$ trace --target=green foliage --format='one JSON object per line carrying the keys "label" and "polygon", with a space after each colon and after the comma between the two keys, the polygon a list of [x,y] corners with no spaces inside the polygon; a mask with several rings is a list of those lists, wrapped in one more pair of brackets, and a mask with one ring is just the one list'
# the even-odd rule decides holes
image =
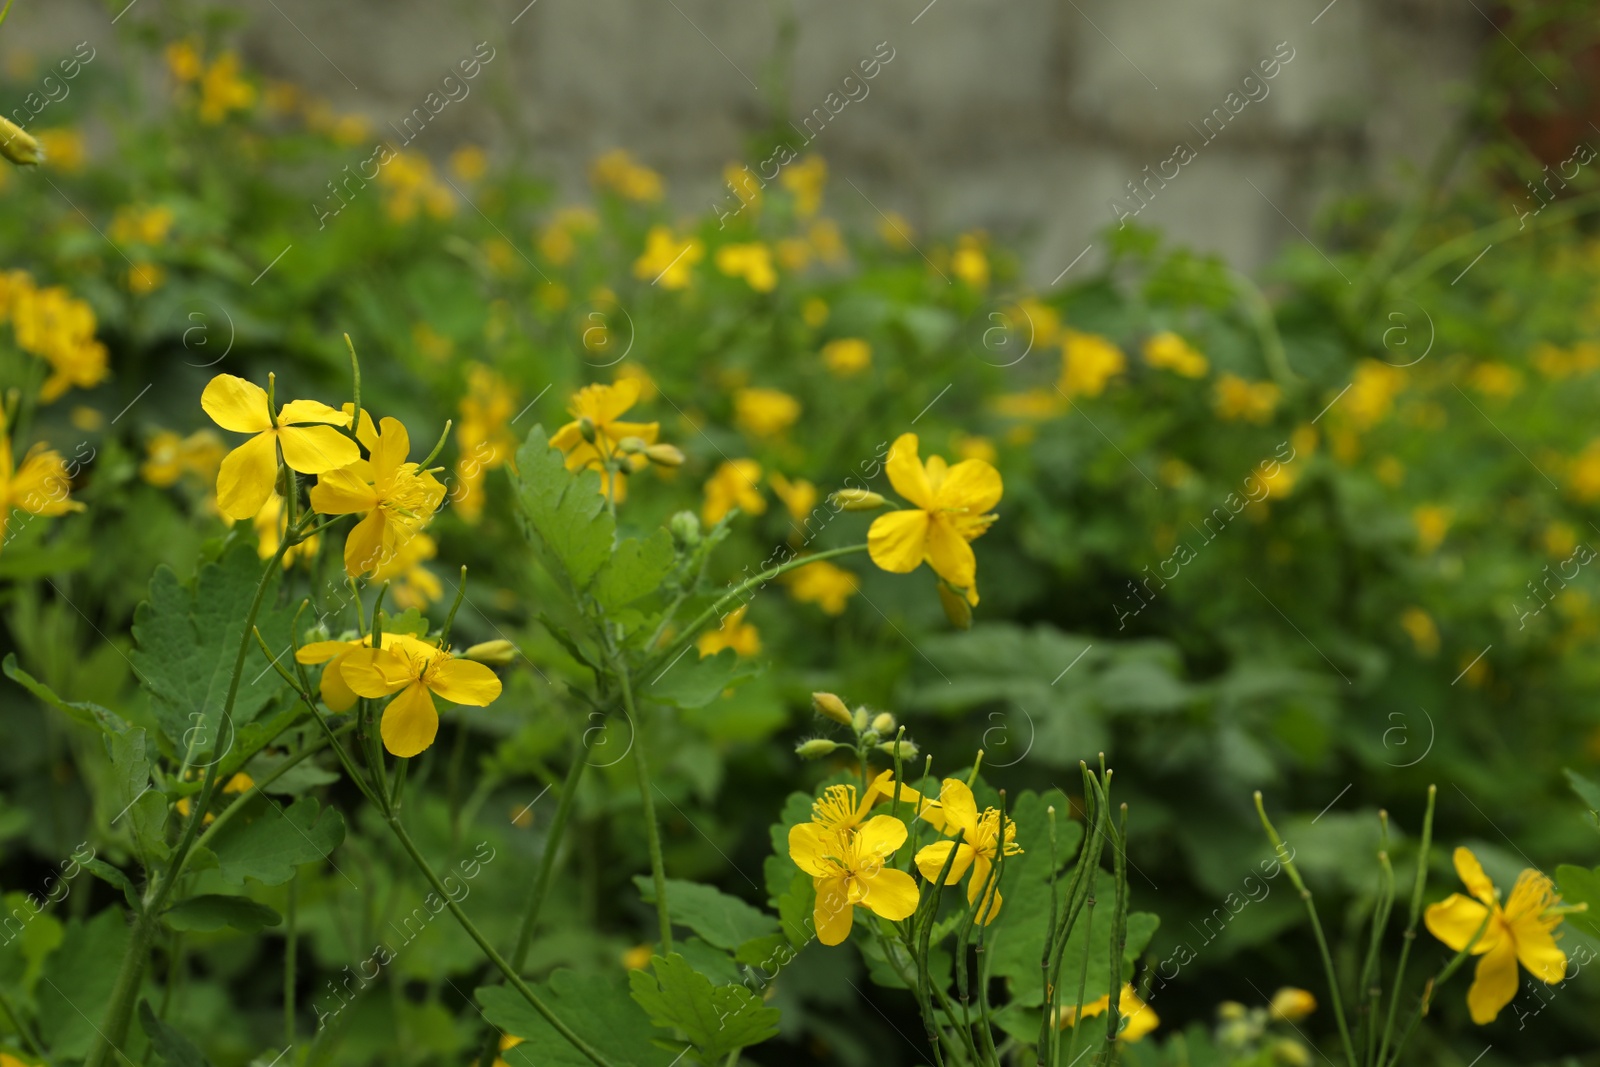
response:
{"label": "green foliage", "polygon": [[[693,930],[710,944],[729,951],[739,950],[747,941],[772,935],[777,929],[777,924],[771,917],[739,899],[728,895],[711,886],[675,879],[667,879],[668,910],[673,922]],[[655,902],[654,888],[647,876],[636,876],[634,880],[647,904]]]}
{"label": "green foliage", "polygon": [[[517,453],[517,473],[515,480],[520,511],[533,541],[576,592],[584,589],[611,557],[615,524],[606,512],[598,474],[589,470],[574,476],[566,470],[562,453],[548,445],[545,430],[535,425]],[[633,565],[623,564],[610,582],[611,595],[629,590]],[[635,564],[644,562],[636,557]]]}
{"label": "green foliage", "polygon": [[630,972],[631,997],[645,1009],[656,1026],[681,1031],[695,1050],[702,1063],[711,1067],[735,1050],[764,1041],[775,1034],[779,1011],[761,1005],[760,999],[744,987],[733,985],[713,986],[710,980],[692,968],[680,954],[652,958],[653,974],[640,970]]}
{"label": "green foliage", "polygon": [[235,886],[243,885],[247,877],[268,885],[280,885],[292,878],[298,866],[318,860],[325,860],[344,838],[345,824],[342,814],[331,808],[323,809],[315,797],[301,797],[286,809],[262,794],[248,801],[242,814],[220,830],[212,840],[211,847],[224,880]]}
{"label": "green foliage", "polygon": [[[614,1062],[639,1067],[667,1067],[673,1060],[672,1054],[653,1044],[651,1022],[630,997],[621,977],[577,974],[569,970],[558,970],[536,989],[561,1021]],[[527,1067],[579,1067],[590,1064],[517,993],[503,986],[478,988],[476,997],[490,1023],[504,1033],[521,1037],[524,1041],[506,1054],[507,1063]]]}
{"label": "green foliage", "polygon": [[163,913],[163,920],[176,931],[212,932],[227,927],[243,933],[253,933],[265,927],[280,925],[282,918],[273,908],[242,896],[222,894],[201,894],[174,904]]}
{"label": "green foliage", "polygon": [[138,1011],[140,1023],[153,1048],[169,1067],[210,1067],[209,1062],[190,1040],[175,1028],[158,1018],[149,1006],[148,1001],[141,1000]]}

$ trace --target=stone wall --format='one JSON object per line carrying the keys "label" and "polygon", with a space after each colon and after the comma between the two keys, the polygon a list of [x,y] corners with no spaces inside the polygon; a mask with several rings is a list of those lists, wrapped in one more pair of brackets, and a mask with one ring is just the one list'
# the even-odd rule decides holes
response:
{"label": "stone wall", "polygon": [[[1396,178],[1426,156],[1449,122],[1455,87],[1469,76],[1477,47],[1491,27],[1471,5],[1432,0],[964,0],[532,0],[445,4],[408,0],[335,4],[324,0],[239,0],[247,60],[269,74],[299,82],[383,125],[406,114],[480,40],[497,50],[479,90],[417,145],[440,154],[465,141],[523,145],[534,165],[579,196],[586,161],[607,148],[623,145],[666,175],[674,203],[690,212],[721,195],[724,164],[746,157],[747,140],[772,117],[775,84],[789,83],[784,117],[798,120],[816,108],[839,109],[813,141],[833,169],[828,207],[845,218],[875,219],[875,209],[900,211],[925,232],[980,226],[1024,249],[1030,282],[1046,286],[1118,216],[1113,201],[1184,242],[1250,268],[1298,230],[1313,233],[1315,209],[1329,193]],[[0,42],[47,55],[85,37],[117,49],[110,21],[126,1],[19,0]],[[124,17],[173,28],[185,24],[162,0],[138,0]],[[843,82],[874,54],[892,56],[870,81]]]}

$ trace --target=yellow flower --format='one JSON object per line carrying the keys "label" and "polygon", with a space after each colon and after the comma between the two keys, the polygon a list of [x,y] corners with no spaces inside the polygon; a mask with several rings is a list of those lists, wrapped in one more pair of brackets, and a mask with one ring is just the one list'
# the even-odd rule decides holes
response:
{"label": "yellow flower", "polygon": [[1030,296],[1020,301],[1003,316],[990,318],[999,326],[1008,330],[1015,330],[1019,335],[1028,337],[1034,346],[1045,346],[1053,344],[1061,337],[1062,325],[1059,312],[1053,307]]}
{"label": "yellow flower", "polygon": [[226,450],[221,438],[211,429],[201,429],[183,438],[171,431],[158,431],[146,445],[146,459],[140,468],[141,477],[149,484],[161,488],[171,487],[185,473],[191,474],[208,484],[214,480]]}
{"label": "yellow flower", "polygon": [[1205,357],[1178,335],[1170,331],[1164,331],[1147,339],[1143,348],[1144,359],[1148,365],[1169,370],[1183,377],[1194,378],[1205,377],[1210,365]]}
{"label": "yellow flower", "polygon": [[877,228],[880,237],[892,249],[903,251],[913,246],[915,230],[906,218],[896,211],[889,211],[881,214]]}
{"label": "yellow flower", "polygon": [[1001,394],[990,401],[991,408],[1002,416],[1033,421],[1044,421],[1059,416],[1064,409],[1064,403],[1058,391],[1034,388],[1019,393]]}
{"label": "yellow flower", "polygon": [[383,648],[359,648],[347,654],[339,670],[349,688],[358,696],[377,698],[397,694],[383,711],[379,729],[386,751],[400,757],[413,757],[432,745],[439,722],[434,695],[456,704],[485,707],[501,694],[501,683],[492,670],[482,664],[459,658],[427,642],[405,635],[399,635],[392,646],[385,642]]}
{"label": "yellow flower", "polygon": [[435,218],[448,218],[455,212],[455,202],[451,189],[434,177],[431,161],[420,152],[402,151],[396,153],[378,173],[378,181],[385,191],[384,210],[396,222],[408,221],[423,211]]}
{"label": "yellow flower", "polygon": [[[642,386],[638,378],[619,376],[614,385],[594,384],[584,387],[574,397],[569,410],[575,420],[560,428],[550,439],[550,444],[566,453],[566,468],[573,473],[587,468],[601,471],[601,493],[614,491],[616,503],[625,500],[627,474],[649,463],[642,453],[622,454],[617,446],[626,438],[635,438],[647,445],[656,444],[660,424],[624,422],[619,419],[638,399]],[[593,444],[585,438],[583,428],[585,421],[592,428]],[[616,465],[627,469],[613,472]],[[614,472],[617,485],[611,485]]]}
{"label": "yellow flower", "polygon": [[[264,560],[270,558],[278,551],[284,532],[281,528],[285,518],[283,510],[283,498],[273,493],[254,518],[252,524],[258,539],[258,557]],[[288,549],[281,560],[282,567],[287,570],[299,558],[311,559],[315,555],[321,536],[315,534]]]}
{"label": "yellow flower", "polygon": [[950,267],[955,276],[970,287],[981,289],[988,285],[990,273],[989,262],[983,250],[983,240],[980,235],[966,234],[958,238],[957,246],[951,255]]}
{"label": "yellow flower", "polygon": [[762,469],[754,459],[739,459],[722,462],[705,484],[702,518],[708,526],[721,521],[735,506],[745,514],[758,515],[765,513],[767,502],[758,489]]}
{"label": "yellow flower", "polygon": [[701,658],[714,655],[725,649],[732,648],[739,657],[749,657],[759,653],[761,646],[759,633],[754,625],[743,622],[748,609],[747,603],[724,617],[718,629],[703,634],[698,638],[697,647]]}
{"label": "yellow flower", "polygon": [[1260,424],[1270,421],[1281,398],[1281,389],[1272,382],[1252,382],[1230,373],[1225,373],[1217,380],[1213,407],[1220,418],[1230,421],[1245,421]]}
{"label": "yellow flower", "polygon": [[797,522],[803,522],[812,512],[816,505],[819,495],[813,483],[804,479],[797,479],[792,482],[776,471],[768,476],[769,483],[792,517]]}
{"label": "yellow flower", "polygon": [[191,37],[171,42],[164,50],[164,56],[169,72],[180,82],[192,82],[199,79],[203,71],[203,61],[195,39]]}
{"label": "yellow flower", "polygon": [[1418,548],[1424,554],[1432,553],[1442,542],[1452,522],[1453,512],[1450,508],[1435,504],[1420,504],[1413,509],[1412,518],[1417,530]]}
{"label": "yellow flower", "polygon": [[501,375],[484,365],[473,362],[468,368],[468,393],[459,403],[460,421],[455,433],[459,456],[455,468],[456,486],[452,491],[452,498],[465,522],[475,523],[481,515],[485,500],[481,486],[486,473],[505,464],[515,452],[516,442],[508,427],[517,400],[512,388]]}
{"label": "yellow flower", "polygon": [[837,377],[844,378],[850,377],[870,367],[872,353],[870,345],[864,340],[857,338],[840,338],[831,341],[824,345],[821,353],[823,361],[829,371]]}
{"label": "yellow flower", "polygon": [[166,273],[163,267],[155,263],[146,261],[133,264],[128,271],[127,280],[129,291],[136,296],[146,296],[164,284]]}
{"label": "yellow flower", "polygon": [[797,421],[801,413],[801,406],[795,398],[779,390],[764,388],[741,388],[734,395],[735,421],[741,429],[755,437],[768,438],[780,435]]}
{"label": "yellow flower", "polygon": [[448,159],[452,171],[465,182],[475,182],[482,178],[488,169],[488,155],[480,146],[468,144],[457,148]]}
{"label": "yellow flower", "polygon": [[704,257],[704,244],[696,238],[675,238],[668,226],[652,226],[646,236],[646,248],[632,266],[635,277],[670,290],[687,288],[692,278],[692,267]]}
{"label": "yellow flower", "polygon": [[979,815],[971,789],[957,778],[943,779],[939,802],[945,822],[943,832],[951,838],[962,832],[962,840],[935,842],[918,851],[914,861],[925,878],[937,881],[953,848],[956,854],[943,884],[956,884],[971,867],[972,875],[968,887],[968,903],[979,904],[980,894],[984,897],[977,918],[986,926],[997,915],[1003,902],[998,886],[998,875],[989,886],[991,868],[1004,856],[1019,855],[1023,850],[1015,842],[1015,823],[1006,818],[1003,835],[1000,829],[1002,816],[998,809],[989,808]]}
{"label": "yellow flower", "polygon": [[1063,344],[1063,366],[1058,388],[1069,400],[1081,396],[1099,396],[1110,380],[1125,370],[1125,356],[1115,344],[1103,336],[1066,329]]}
{"label": "yellow flower", "polygon": [[807,235],[812,247],[819,259],[828,264],[838,264],[844,262],[847,250],[838,226],[832,219],[820,218],[810,224]]}
{"label": "yellow flower", "polygon": [[798,162],[792,164],[781,172],[780,182],[794,195],[796,215],[802,219],[810,218],[819,210],[828,174],[828,168],[822,157],[813,154]]}
{"label": "yellow flower", "polygon": [[445,488],[434,476],[409,459],[409,433],[398,420],[384,416],[375,435],[364,412],[357,431],[371,458],[321,473],[309,496],[311,507],[321,515],[363,514],[363,518],[350,530],[343,553],[347,573],[355,578],[377,568],[393,556],[399,545],[427,523],[443,500]]}
{"label": "yellow flower", "polygon": [[1290,1022],[1296,1022],[1310,1015],[1316,1010],[1317,1002],[1313,994],[1303,989],[1292,987],[1282,987],[1275,992],[1269,1006],[1270,1013],[1274,1019]]}
{"label": "yellow flower", "polygon": [[571,259],[576,250],[576,235],[591,232],[598,227],[598,218],[592,210],[586,207],[566,207],[557,211],[549,223],[538,235],[538,245],[541,255],[557,266],[563,265]]}
{"label": "yellow flower", "polygon": [[914,507],[879,516],[868,530],[869,555],[880,568],[895,573],[911,573],[925,560],[940,577],[965,592],[971,605],[979,603],[975,583],[976,558],[969,543],[985,532],[998,517],[989,511],[1000,501],[1004,487],[997,469],[982,460],[968,459],[948,468],[941,456],[930,456],[925,465],[918,457],[918,437],[909,433],[901,435],[891,448],[885,467],[892,485]]}
{"label": "yellow flower", "polygon": [[0,300],[8,309],[18,347],[45,360],[51,366],[51,373],[40,388],[40,399],[46,403],[52,402],[72,387],[91,388],[109,376],[106,348],[95,337],[96,321],[92,307],[60,287],[37,288],[24,272],[13,272],[6,278],[5,291]]}
{"label": "yellow flower", "polygon": [[796,832],[808,824],[792,827],[789,841],[791,858],[804,872],[812,876],[816,894],[813,919],[818,939],[825,945],[839,945],[849,936],[855,907],[865,907],[882,917],[896,922],[908,918],[915,910],[920,896],[915,881],[908,873],[889,867],[889,861],[908,836],[905,824],[893,816],[881,815],[869,819],[855,833],[837,833],[831,836]]}
{"label": "yellow flower", "polygon": [[802,566],[785,574],[783,578],[795,600],[804,603],[816,603],[826,615],[835,616],[843,614],[849,597],[859,590],[859,581],[855,574],[826,560]]}
{"label": "yellow flower", "polygon": [[[355,705],[358,696],[345,681],[342,671],[346,656],[359,649],[372,647],[370,635],[352,640],[331,640],[310,643],[297,650],[296,662],[306,665],[324,664],[324,668],[319,686],[320,696],[330,711],[342,713]],[[405,635],[384,632],[381,647],[388,649]]]}
{"label": "yellow flower", "polygon": [[958,435],[953,444],[954,452],[963,460],[974,459],[993,465],[998,460],[998,451],[990,439],[980,435]]}
{"label": "yellow flower", "polygon": [[625,149],[615,149],[596,158],[591,165],[590,176],[592,183],[598,188],[611,191],[631,200],[647,202],[659,201],[663,194],[663,182],[658,173],[636,162]]}
{"label": "yellow flower", "polygon": [[36,137],[38,144],[44,155],[44,161],[66,173],[75,173],[82,169],[87,159],[87,148],[85,139],[79,130],[64,128],[55,128],[38,131]]}
{"label": "yellow flower", "polygon": [[402,610],[413,607],[423,609],[443,596],[443,587],[437,576],[421,565],[422,561],[435,558],[437,551],[436,542],[426,533],[418,531],[397,542],[394,552],[372,572],[371,581],[375,583],[392,582],[391,597],[396,607]]}
{"label": "yellow flower", "polygon": [[649,966],[656,949],[653,944],[639,944],[628,949],[621,955],[621,962],[626,970],[641,970]]}
{"label": "yellow flower", "polygon": [[[503,1053],[524,1042],[524,1038],[507,1034],[502,1034],[499,1044],[499,1051]],[[491,1067],[508,1067],[507,1061],[502,1057],[497,1057]],[[647,966],[650,961],[648,953],[641,967]]]}
{"label": "yellow flower", "polygon": [[248,109],[254,102],[256,95],[254,87],[240,76],[238,55],[230,51],[224,53],[207,68],[200,79],[200,97],[199,116],[203,122],[214,124],[223,121],[231,111]]}
{"label": "yellow flower", "polygon": [[1600,438],[1593,440],[1568,464],[1566,475],[1569,493],[1580,502],[1589,503],[1600,499]]}
{"label": "yellow flower", "polygon": [[730,162],[724,167],[723,176],[725,183],[740,202],[742,209],[748,207],[754,212],[759,210],[762,198],[762,188],[756,176],[745,166],[737,162]]}
{"label": "yellow flower", "polygon": [[1523,870],[1504,906],[1473,853],[1461,846],[1453,854],[1455,868],[1470,895],[1455,893],[1425,910],[1425,922],[1431,934],[1458,953],[1472,943],[1471,954],[1481,956],[1467,999],[1471,1017],[1477,1025],[1489,1024],[1514,997],[1518,987],[1518,963],[1535,977],[1550,985],[1563,979],[1568,961],[1552,933],[1563,917],[1551,879],[1534,869]]}
{"label": "yellow flower", "polygon": [[83,504],[69,500],[71,481],[65,462],[59,453],[38,443],[28,451],[20,467],[15,466],[11,441],[4,414],[0,411],[0,547],[4,542],[11,510],[18,509],[33,515],[54,516],[83,510]]}
{"label": "yellow flower", "polygon": [[286,466],[301,473],[318,475],[354,463],[361,458],[357,444],[334,427],[349,425],[349,415],[316,401],[296,400],[284,404],[274,419],[266,390],[234,375],[219,374],[208,383],[201,398],[203,410],[223,429],[252,435],[248,441],[231,451],[221,462],[217,480],[218,506],[223,515],[233,520],[254,518],[275,488],[280,449]]}
{"label": "yellow flower", "polygon": [[716,250],[715,263],[720,272],[731,277],[740,277],[753,289],[759,292],[770,292],[777,286],[777,276],[772,264],[771,252],[763,242],[724,245]]}
{"label": "yellow flower", "polygon": [[1436,654],[1440,646],[1440,636],[1437,626],[1431,616],[1420,608],[1412,606],[1402,612],[1399,620],[1400,624],[1410,637],[1418,654],[1424,657],[1431,657]]}
{"label": "yellow flower", "polygon": [[1517,394],[1522,387],[1522,377],[1520,373],[1504,363],[1496,362],[1485,362],[1475,365],[1468,376],[1469,384],[1484,396],[1496,399],[1507,399]]}
{"label": "yellow flower", "polygon": [[118,209],[107,232],[112,241],[122,243],[137,243],[154,246],[164,242],[175,220],[174,212],[163,204],[145,207],[131,206]]}
{"label": "yellow flower", "polygon": [[[1131,985],[1124,983],[1119,998],[1119,1013],[1122,1023],[1116,1040],[1132,1042],[1139,1040],[1159,1026],[1159,1017],[1136,993]],[[1085,1019],[1100,1015],[1109,1010],[1109,993],[1083,1006],[1081,1017]],[[1059,1009],[1059,1027],[1064,1028],[1076,1025],[1074,1006],[1068,1005]]]}
{"label": "yellow flower", "polygon": [[1369,428],[1387,416],[1395,398],[1405,385],[1405,376],[1402,370],[1391,365],[1368,359],[1358,365],[1347,392],[1337,405],[1338,418],[1352,422],[1359,429]]}
{"label": "yellow flower", "polygon": [[[893,770],[884,770],[870,782],[858,800],[855,786],[847,784],[828,786],[823,791],[823,796],[813,801],[811,821],[791,827],[789,838],[792,855],[798,843],[803,851],[810,851],[831,843],[837,833],[853,833],[865,823],[873,807],[882,801],[893,801],[897,793]],[[939,830],[945,827],[944,815],[938,804],[902,781],[898,787],[899,802],[910,805],[909,818],[921,817]]]}
{"label": "yellow flower", "polygon": [[801,319],[809,327],[813,329],[821,327],[827,320],[829,316],[829,307],[825,301],[817,297],[809,297],[801,304]]}

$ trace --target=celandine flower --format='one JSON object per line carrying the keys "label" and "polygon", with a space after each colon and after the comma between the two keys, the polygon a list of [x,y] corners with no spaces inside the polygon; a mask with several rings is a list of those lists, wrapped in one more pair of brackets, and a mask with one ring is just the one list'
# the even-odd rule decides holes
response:
{"label": "celandine flower", "polygon": [[617,473],[614,498],[620,504],[626,497],[626,476],[629,471],[639,469],[650,461],[642,452],[624,455],[620,451],[621,442],[631,437],[648,446],[655,444],[659,435],[659,423],[641,423],[621,421],[621,416],[637,402],[642,388],[640,378],[619,378],[614,385],[592,384],[576,393],[569,409],[575,420],[563,426],[550,438],[550,444],[566,453],[566,469],[575,472],[588,468],[600,471],[602,494],[611,490],[612,469],[607,465],[619,463],[627,469]]}
{"label": "celandine flower", "polygon": [[[1124,984],[1119,995],[1119,1012],[1122,1022],[1117,1038],[1120,1041],[1137,1041],[1159,1026],[1159,1017],[1137,994],[1130,984]],[[1075,1025],[1079,1017],[1086,1019],[1105,1013],[1109,1008],[1109,993],[1083,1006],[1081,1016],[1076,1014],[1072,1005],[1058,1009],[1059,1028],[1064,1028]]]}
{"label": "celandine flower", "polygon": [[978,604],[975,579],[976,559],[969,542],[982,535],[998,517],[989,511],[1000,501],[1004,489],[998,471],[987,462],[969,458],[950,468],[940,456],[930,456],[925,465],[918,459],[918,437],[910,432],[897,438],[884,465],[895,490],[913,505],[912,509],[890,512],[874,520],[867,539],[872,560],[882,569],[896,573],[913,572],[925,559],[938,575],[965,592],[971,605]]}
{"label": "celandine flower", "polygon": [[340,671],[345,682],[356,695],[373,698],[397,694],[384,711],[379,728],[385,749],[400,758],[416,756],[432,744],[439,724],[434,695],[461,705],[486,706],[500,695],[502,686],[492,670],[482,664],[454,657],[450,652],[413,637],[398,634],[394,643],[378,649],[360,648],[345,655]]}
{"label": "celandine flower", "polygon": [[84,505],[68,498],[71,480],[64,460],[58,452],[46,448],[42,443],[33,445],[18,468],[14,464],[12,446],[4,415],[0,411],[0,545],[3,545],[10,512],[19,509],[33,515],[55,516],[83,509]]}
{"label": "celandine flower", "polygon": [[1551,931],[1561,922],[1563,910],[1550,878],[1531,868],[1521,873],[1505,906],[1473,853],[1461,846],[1453,854],[1454,866],[1470,895],[1453,894],[1425,911],[1425,924],[1435,937],[1458,952],[1465,948],[1482,927],[1482,933],[1472,947],[1472,954],[1481,956],[1467,999],[1471,1017],[1477,1025],[1489,1024],[1514,997],[1518,986],[1518,962],[1534,976],[1549,984],[1562,980],[1568,962]]}
{"label": "celandine flower", "polygon": [[[357,649],[372,648],[370,635],[352,640],[330,640],[311,643],[296,650],[296,662],[307,665],[325,664],[319,688],[324,703],[332,712],[345,712],[355,705],[358,696],[343,678],[342,669],[346,657]],[[380,647],[391,648],[404,634],[384,633]]]}
{"label": "celandine flower", "polygon": [[319,475],[360,460],[358,444],[334,427],[350,425],[348,415],[317,401],[294,400],[284,404],[274,419],[266,391],[251,382],[230,374],[219,374],[206,386],[201,401],[203,409],[222,429],[254,435],[223,458],[217,478],[218,509],[229,519],[253,519],[275,489],[279,448],[288,467],[301,473]]}
{"label": "celandine flower", "polygon": [[344,564],[352,578],[374,570],[391,558],[428,521],[444,499],[445,487],[430,473],[421,469],[418,463],[408,461],[409,437],[405,427],[395,418],[384,417],[374,435],[369,418],[358,421],[358,434],[369,449],[370,459],[321,474],[309,497],[312,508],[322,515],[365,514],[348,535],[344,551]]}
{"label": "celandine flower", "polygon": [[964,831],[960,842],[949,841],[937,842],[920,849],[914,859],[918,868],[929,881],[938,879],[952,848],[956,851],[944,884],[955,884],[971,867],[972,877],[968,886],[968,901],[976,904],[981,893],[985,898],[979,910],[979,921],[986,925],[997,915],[1002,903],[997,881],[985,892],[991,869],[1001,856],[1014,856],[1024,851],[1015,842],[1015,822],[1006,818],[1003,836],[1000,831],[1001,812],[991,807],[979,815],[971,789],[958,779],[944,779],[939,800],[945,822],[943,830],[950,837]]}
{"label": "celandine flower", "polygon": [[917,909],[918,889],[912,876],[887,865],[908,835],[904,822],[883,814],[869,819],[854,833],[816,834],[803,823],[791,829],[789,841],[791,858],[801,869],[812,876],[816,894],[813,919],[817,936],[823,945],[839,945],[849,936],[855,907],[864,907],[893,922],[907,918]]}
{"label": "celandine flower", "polygon": [[703,486],[704,500],[701,516],[707,525],[715,525],[736,507],[746,514],[759,515],[765,512],[768,503],[759,490],[759,483],[762,473],[761,465],[752,458],[723,461]]}

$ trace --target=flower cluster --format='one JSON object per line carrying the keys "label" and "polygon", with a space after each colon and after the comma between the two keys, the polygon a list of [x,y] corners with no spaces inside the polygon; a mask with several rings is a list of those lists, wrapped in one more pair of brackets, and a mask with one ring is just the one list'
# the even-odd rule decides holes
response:
{"label": "flower cluster", "polygon": [[566,469],[575,472],[590,469],[600,472],[602,493],[615,504],[626,500],[627,476],[651,463],[667,467],[681,466],[683,455],[675,446],[658,443],[659,423],[623,422],[621,418],[637,401],[644,385],[639,378],[620,376],[614,385],[596,384],[584,387],[574,396],[570,411],[574,419],[560,428],[550,439],[550,444],[566,453]]}
{"label": "flower cluster", "polygon": [[59,398],[70,388],[90,389],[109,377],[106,347],[95,338],[96,317],[88,304],[61,287],[38,287],[26,272],[11,271],[0,274],[0,322],[10,321],[18,348],[45,361],[50,371],[39,391],[40,399],[47,404]]}

